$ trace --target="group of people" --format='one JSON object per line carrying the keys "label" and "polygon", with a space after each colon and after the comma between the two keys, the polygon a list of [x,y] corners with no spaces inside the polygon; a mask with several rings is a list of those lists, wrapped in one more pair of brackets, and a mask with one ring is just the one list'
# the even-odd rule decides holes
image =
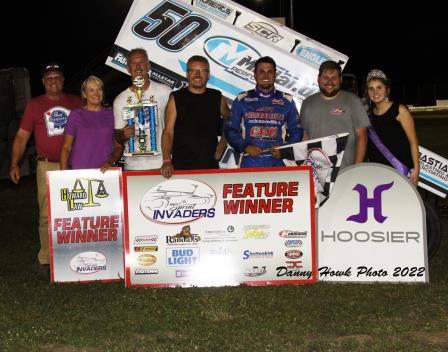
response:
{"label": "group of people", "polygon": [[[390,80],[381,70],[373,70],[366,76],[367,108],[357,96],[341,89],[342,73],[340,65],[333,61],[325,61],[320,66],[317,80],[320,91],[306,98],[303,102],[299,114],[292,95],[275,89],[276,63],[271,57],[262,57],[256,61],[254,69],[255,88],[237,95],[230,109],[220,91],[206,87],[211,73],[209,63],[205,57],[195,55],[188,60],[186,69],[187,87],[174,91],[165,85],[150,80],[150,62],[147,52],[140,47],[128,52],[127,67],[133,84],[115,98],[112,109],[104,106],[104,85],[99,77],[89,76],[81,85],[81,98],[63,92],[64,72],[60,64],[51,62],[42,69],[42,79],[46,94],[31,100],[27,105],[13,144],[10,171],[10,179],[18,184],[20,176],[20,162],[30,136],[34,131],[37,153],[37,181],[39,212],[39,231],[41,246],[37,259],[41,266],[49,266],[48,228],[46,194],[46,171],[72,169],[99,168],[104,172],[120,160],[128,147],[127,142],[135,133],[134,126],[127,124],[122,115],[126,106],[155,99],[158,111],[155,121],[157,153],[152,155],[137,155],[126,153],[124,159],[124,170],[159,170],[166,179],[172,176],[173,170],[216,169],[220,158],[228,144],[244,155],[240,167],[262,167],[283,166],[279,146],[341,133],[350,132],[341,168],[364,161],[367,153],[368,160],[390,165],[398,169],[416,185],[419,171],[418,144],[413,119],[406,107],[390,100]],[[143,86],[136,82],[143,77]],[[138,89],[142,97],[136,95]]]}

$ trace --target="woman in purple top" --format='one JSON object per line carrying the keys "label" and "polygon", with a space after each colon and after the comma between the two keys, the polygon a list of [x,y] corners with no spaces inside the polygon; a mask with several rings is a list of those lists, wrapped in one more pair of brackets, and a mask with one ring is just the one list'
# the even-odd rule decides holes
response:
{"label": "woman in purple top", "polygon": [[100,168],[103,173],[120,159],[123,151],[122,145],[117,143],[113,137],[114,133],[114,118],[112,110],[103,106],[103,89],[104,85],[101,79],[95,76],[89,76],[83,83],[81,89],[83,104],[82,108],[71,111],[68,121],[65,127],[63,144],[60,158],[61,170],[72,169],[79,169]]}

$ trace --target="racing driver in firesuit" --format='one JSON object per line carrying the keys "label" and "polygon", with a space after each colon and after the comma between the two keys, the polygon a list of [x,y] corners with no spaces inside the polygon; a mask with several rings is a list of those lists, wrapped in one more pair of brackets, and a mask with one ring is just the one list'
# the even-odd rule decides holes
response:
{"label": "racing driver in firesuit", "polygon": [[276,74],[276,63],[272,58],[266,56],[258,59],[255,64],[254,76],[257,86],[253,89],[239,94],[232,104],[231,115],[226,124],[226,136],[230,145],[239,152],[244,154],[241,163],[241,168],[284,166],[278,146],[300,142],[304,131],[301,126],[298,112],[292,96],[288,94],[275,89],[274,85]]}

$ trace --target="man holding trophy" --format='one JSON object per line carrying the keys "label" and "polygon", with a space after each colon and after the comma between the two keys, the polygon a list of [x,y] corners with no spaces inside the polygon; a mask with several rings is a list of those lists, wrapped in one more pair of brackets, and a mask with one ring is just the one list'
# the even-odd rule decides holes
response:
{"label": "man holding trophy", "polygon": [[127,54],[127,69],[132,79],[132,85],[118,95],[115,99],[113,105],[115,124],[115,137],[118,142],[124,144],[125,149],[124,156],[125,163],[124,170],[158,170],[162,164],[161,139],[164,123],[165,109],[171,89],[167,86],[150,80],[150,64],[147,52],[142,48],[134,48]]}

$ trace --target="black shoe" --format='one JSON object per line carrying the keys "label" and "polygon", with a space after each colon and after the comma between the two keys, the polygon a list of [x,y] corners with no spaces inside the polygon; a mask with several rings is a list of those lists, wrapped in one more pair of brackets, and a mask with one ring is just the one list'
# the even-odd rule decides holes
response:
{"label": "black shoe", "polygon": [[42,275],[46,277],[49,277],[50,273],[50,265],[48,264],[42,264],[38,263],[37,266],[37,271],[39,275]]}

